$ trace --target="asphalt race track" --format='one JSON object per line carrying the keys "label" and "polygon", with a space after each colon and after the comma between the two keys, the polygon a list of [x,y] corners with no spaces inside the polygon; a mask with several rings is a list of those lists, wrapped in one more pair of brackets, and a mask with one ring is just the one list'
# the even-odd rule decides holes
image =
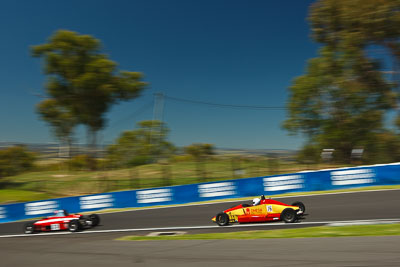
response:
{"label": "asphalt race track", "polygon": [[98,227],[76,234],[61,232],[63,234],[49,235],[39,234],[24,236],[22,230],[25,222],[5,223],[0,225],[0,246],[1,266],[55,266],[66,266],[72,264],[80,266],[125,266],[129,265],[140,266],[162,265],[167,266],[204,266],[204,264],[238,266],[250,262],[267,266],[380,266],[400,266],[400,240],[400,236],[382,237],[330,238],[304,239],[258,240],[167,241],[129,242],[112,240],[118,237],[131,234],[140,235],[155,231],[183,231],[191,233],[253,230],[312,226],[341,221],[389,219],[400,220],[400,190],[386,190],[384,191],[368,191],[352,193],[280,198],[278,200],[289,204],[296,201],[302,201],[306,206],[306,219],[299,223],[287,224],[278,222],[258,224],[247,224],[224,227],[217,227],[210,219],[217,213],[244,201],[236,202],[141,210],[105,214],[101,214],[101,223]]}
{"label": "asphalt race track", "polygon": [[195,266],[203,267],[224,266],[255,266],[259,267],[270,266],[361,266],[399,266],[400,260],[400,236],[372,237],[318,238],[235,240],[191,240],[134,242],[113,240],[101,235],[101,239],[77,238],[62,238],[48,237],[45,241],[37,238],[4,238],[0,243],[1,266],[10,267],[18,266],[49,267],[93,266],[97,267],[156,266],[178,267]]}

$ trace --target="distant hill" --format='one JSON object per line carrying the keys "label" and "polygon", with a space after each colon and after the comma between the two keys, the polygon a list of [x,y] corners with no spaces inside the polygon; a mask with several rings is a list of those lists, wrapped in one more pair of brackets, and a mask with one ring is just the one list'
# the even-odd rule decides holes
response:
{"label": "distant hill", "polygon": [[215,151],[218,154],[236,154],[257,155],[264,155],[262,156],[271,155],[292,155],[296,154],[297,150],[281,149],[244,149],[224,148],[216,148]]}
{"label": "distant hill", "polygon": [[[46,158],[62,157],[66,157],[66,147],[60,147],[58,143],[32,143],[10,142],[0,142],[0,149],[18,145],[22,145],[27,147],[29,151],[35,152],[41,155]],[[85,144],[74,144],[71,148],[71,154],[72,156],[80,154],[85,154],[88,146]],[[101,155],[105,151],[104,146],[98,146],[98,151]]]}
{"label": "distant hill", "polygon": [[[1,149],[17,145],[22,145],[26,146],[29,150],[40,154],[45,157],[65,157],[65,147],[60,147],[58,143],[32,143],[10,142],[0,142],[0,149]],[[280,149],[247,149],[225,148],[218,148],[218,146],[215,150],[216,153],[220,155],[228,154],[247,155],[252,155],[263,156],[272,155],[281,157],[290,156],[294,155],[297,151],[296,150]],[[88,147],[86,144],[75,144],[72,146],[71,155],[84,154]],[[99,144],[98,148],[98,152],[101,154],[105,152],[106,147]],[[183,151],[183,148],[178,148],[178,150]]]}

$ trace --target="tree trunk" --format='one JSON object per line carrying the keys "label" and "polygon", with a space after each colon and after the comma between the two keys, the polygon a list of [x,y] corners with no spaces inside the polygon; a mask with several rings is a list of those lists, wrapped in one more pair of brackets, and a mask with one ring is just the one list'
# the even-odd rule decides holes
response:
{"label": "tree trunk", "polygon": [[96,153],[97,145],[97,138],[96,140],[97,135],[97,131],[93,129],[90,127],[88,127],[87,132],[87,139],[88,159],[88,165],[90,170],[95,171],[97,168],[96,160],[97,152]]}

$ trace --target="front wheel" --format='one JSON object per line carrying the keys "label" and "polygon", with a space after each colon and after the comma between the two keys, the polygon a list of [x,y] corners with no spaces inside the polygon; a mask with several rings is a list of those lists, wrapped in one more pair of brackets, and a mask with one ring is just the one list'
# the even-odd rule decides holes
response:
{"label": "front wheel", "polygon": [[302,214],[304,214],[306,209],[304,204],[301,202],[293,202],[295,203],[291,204],[291,206],[295,206],[299,207],[300,210]]}
{"label": "front wheel", "polygon": [[93,227],[98,225],[100,222],[100,217],[96,214],[93,214],[89,215],[90,220],[92,221],[92,225]]}
{"label": "front wheel", "polygon": [[296,218],[296,214],[295,210],[294,210],[290,208],[285,208],[281,214],[281,220],[285,221],[287,223],[291,223],[295,222]]}
{"label": "front wheel", "polygon": [[80,220],[71,220],[68,225],[68,228],[70,232],[76,232],[80,230],[81,229],[81,225],[79,221]]}
{"label": "front wheel", "polygon": [[219,226],[225,226],[229,224],[229,216],[225,213],[220,213],[216,215],[216,221]]}
{"label": "front wheel", "polygon": [[27,234],[31,234],[35,233],[34,224],[32,223],[27,223],[26,225],[25,223],[24,229],[24,233]]}

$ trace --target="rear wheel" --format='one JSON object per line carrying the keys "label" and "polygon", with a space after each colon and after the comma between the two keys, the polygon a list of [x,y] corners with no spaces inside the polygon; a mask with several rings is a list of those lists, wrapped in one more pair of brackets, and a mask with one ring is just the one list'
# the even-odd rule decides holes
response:
{"label": "rear wheel", "polygon": [[219,226],[225,226],[229,224],[229,216],[225,213],[220,213],[216,215],[216,221]]}
{"label": "rear wheel", "polygon": [[24,233],[27,234],[31,234],[35,233],[34,224],[32,223],[28,223],[24,225]]}
{"label": "rear wheel", "polygon": [[92,225],[93,227],[98,225],[100,222],[100,217],[96,214],[93,214],[89,215],[90,220],[92,221]]}
{"label": "rear wheel", "polygon": [[306,209],[305,210],[305,205],[301,202],[293,202],[295,203],[291,204],[291,206],[295,206],[299,207],[302,214],[304,214]]}
{"label": "rear wheel", "polygon": [[68,225],[68,228],[70,232],[76,232],[80,230],[81,229],[81,225],[79,221],[80,220],[71,220]]}
{"label": "rear wheel", "polygon": [[291,223],[295,222],[296,218],[296,214],[295,210],[294,210],[290,208],[285,208],[281,214],[281,220],[285,221],[287,223]]}

